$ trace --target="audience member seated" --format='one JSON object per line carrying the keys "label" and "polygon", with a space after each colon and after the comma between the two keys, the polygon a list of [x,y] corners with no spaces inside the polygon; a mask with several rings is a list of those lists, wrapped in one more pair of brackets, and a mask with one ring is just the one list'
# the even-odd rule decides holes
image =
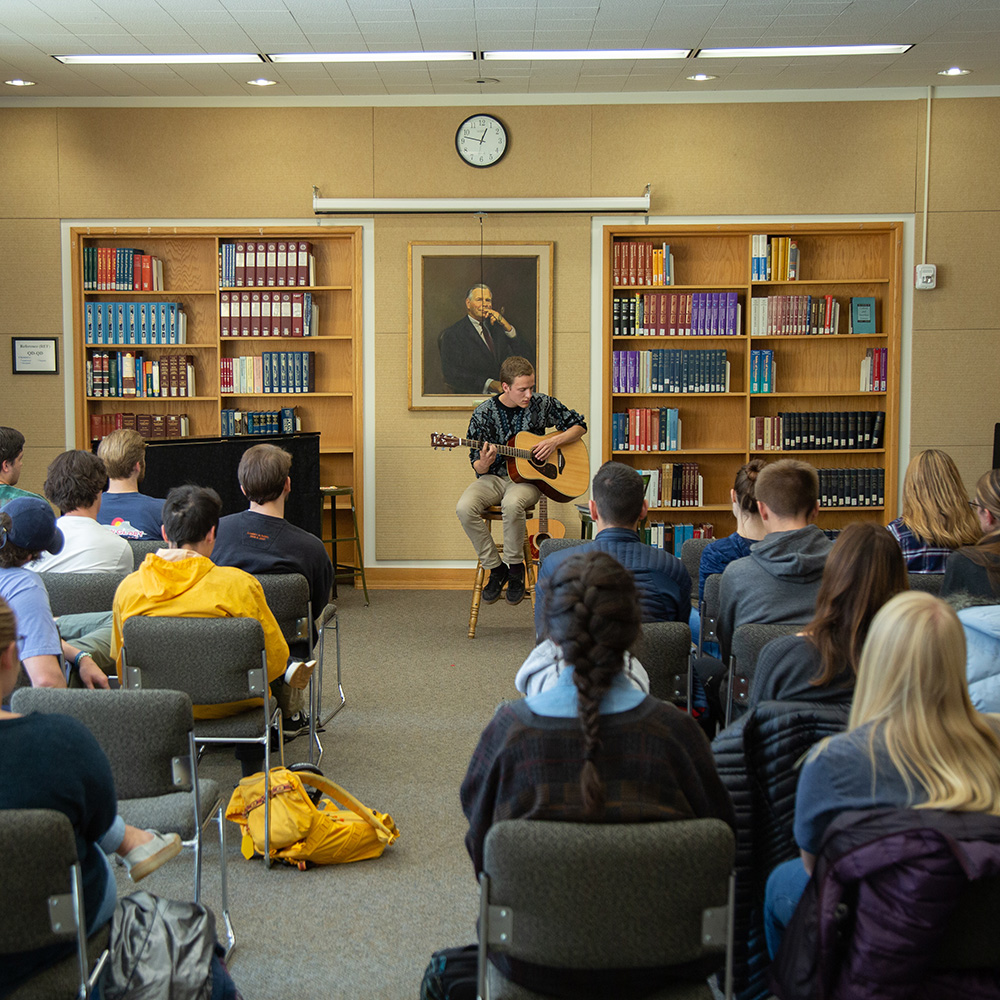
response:
{"label": "audience member seated", "polygon": [[975,545],[958,549],[949,557],[941,590],[941,596],[962,592],[978,597],[1000,601],[1000,469],[994,469],[981,476],[977,484],[975,500],[969,502],[976,511],[983,535]]}
{"label": "audience member seated", "polygon": [[106,673],[80,645],[61,639],[44,584],[36,572],[28,568],[44,551],[55,555],[61,552],[64,540],[51,508],[43,499],[35,497],[20,497],[8,502],[0,513],[0,594],[17,616],[22,631],[18,638],[20,658],[31,686],[66,687],[68,682],[81,684],[89,688],[109,686]]}
{"label": "audience member seated", "polygon": [[10,500],[20,497],[36,497],[38,496],[17,486],[21,474],[25,439],[22,433],[14,428],[0,426],[0,508]]}
{"label": "audience member seated", "polygon": [[[268,678],[283,715],[289,717],[287,736],[300,733],[287,711],[290,687],[303,688],[309,675],[301,661],[288,665],[288,648],[257,579],[238,568],[217,566],[211,559],[222,503],[217,493],[209,488],[188,485],[171,489],[164,503],[162,532],[168,546],[146,556],[139,569],[124,579],[116,592],[113,613],[112,656],[116,659],[119,681],[122,675],[121,655],[123,623],[134,614],[161,617],[249,617],[258,620],[263,628]],[[249,699],[225,705],[194,705],[195,718],[221,718],[262,704],[261,699]],[[263,759],[263,747],[251,744],[238,746],[237,755],[248,774],[256,773]]]}
{"label": "audience member seated", "polygon": [[897,540],[904,555],[907,573],[945,573],[945,566],[953,550],[965,545],[975,545],[982,533],[968,503],[968,495],[955,463],[948,454],[936,449],[928,449],[917,454],[909,463],[904,480],[902,499],[902,516],[889,523],[888,529]]}
{"label": "audience member seated", "polygon": [[109,482],[97,514],[98,522],[107,527],[115,534],[127,540],[159,540],[161,536],[163,500],[140,493],[138,487],[145,475],[146,440],[134,429],[117,429],[100,440],[97,453],[105,467]]}
{"label": "audience member seated", "polygon": [[[4,780],[0,785],[0,809],[51,809],[65,813],[76,833],[82,872],[83,904],[87,934],[91,935],[110,921],[117,903],[116,881],[106,854],[118,853],[134,881],[139,881],[180,852],[181,844],[178,834],[164,835],[127,826],[119,816],[110,764],[89,730],[76,719],[64,715],[34,713],[24,716],[0,709],[0,756],[4,770]],[[0,967],[0,995],[5,995],[36,973],[74,952],[73,939],[68,944],[5,957]],[[19,672],[17,645],[18,622],[7,604],[0,599],[0,691],[4,703],[8,702]],[[213,964],[212,977],[221,976],[220,983],[232,983],[218,959]]]}
{"label": "audience member seated", "polygon": [[1000,605],[995,597],[983,598],[959,592],[945,598],[948,604],[955,609],[962,624],[965,636],[967,653],[966,674],[970,697],[973,705],[978,711],[986,713],[1000,713]]}
{"label": "audience member seated", "polygon": [[589,505],[595,528],[595,537],[591,542],[553,552],[540,565],[535,592],[535,625],[538,638],[544,634],[542,609],[549,584],[563,562],[582,551],[593,550],[607,552],[632,573],[638,593],[643,621],[688,621],[691,610],[691,579],[682,562],[672,554],[644,543],[636,532],[637,523],[645,517],[648,509],[642,477],[631,467],[619,462],[610,461],[603,464],[593,478]]}
{"label": "audience member seated", "polygon": [[775,638],[762,649],[756,665],[748,701],[750,708],[759,702],[799,700],[851,702],[860,655],[870,624],[876,613],[889,598],[908,588],[907,575],[899,547],[880,525],[870,522],[858,522],[849,525],[839,534],[826,561],[812,621],[798,635]]}
{"label": "audience member seated", "polygon": [[[274,444],[260,444],[248,448],[243,454],[238,467],[238,478],[241,490],[250,502],[248,510],[220,518],[212,559],[218,566],[233,566],[252,574],[300,573],[308,580],[314,618],[319,615],[329,601],[333,578],[333,566],[325,546],[319,538],[284,519],[285,502],[291,490],[290,472],[293,456]],[[292,655],[308,660],[311,652],[310,642],[291,647]]]}
{"label": "audience member seated", "polygon": [[966,684],[964,634],[956,613],[943,601],[923,591],[897,594],[875,616],[862,652],[847,732],[818,744],[805,761],[797,788],[794,835],[802,856],[778,866],[768,880],[765,907],[768,948],[773,957],[807,883],[827,828],[844,811],[885,807],[901,809],[926,808],[1000,815],[1000,736],[993,722],[973,709]]}
{"label": "audience member seated", "polygon": [[[752,544],[763,539],[765,534],[755,496],[755,487],[758,474],[767,464],[761,459],[753,459],[738,469],[733,487],[730,492],[733,512],[737,525],[736,531],[727,537],[716,539],[705,546],[700,557],[698,597],[699,608],[704,597],[705,583],[710,575],[722,573],[731,562],[750,555]],[[697,645],[700,633],[700,610],[694,609],[689,620],[693,643]],[[708,653],[718,652],[717,647],[712,643],[713,649],[707,649]]]}
{"label": "audience member seated", "polygon": [[[627,650],[638,634],[641,616],[632,575],[604,551],[574,551],[549,578],[542,617],[543,633],[559,646],[565,664],[556,684],[543,692],[502,706],[483,732],[461,787],[461,802],[469,824],[466,843],[477,877],[483,866],[483,844],[489,827],[499,819],[521,819],[616,823],[716,817],[734,825],[733,808],[715,770],[708,742],[695,722],[683,712],[640,691],[622,674]],[[531,989],[551,980],[553,971],[496,957],[497,966],[505,976]],[[626,971],[603,985],[598,974],[586,983],[595,996],[604,985],[615,997],[635,996],[635,987]],[[567,995],[580,996],[579,985],[563,983]]]}
{"label": "audience member seated", "polygon": [[44,554],[32,568],[41,573],[96,572],[132,572],[134,556],[128,543],[96,520],[107,475],[101,459],[89,451],[75,450],[62,453],[49,465],[44,486],[46,497],[62,512],[57,524],[66,540],[59,554]]}

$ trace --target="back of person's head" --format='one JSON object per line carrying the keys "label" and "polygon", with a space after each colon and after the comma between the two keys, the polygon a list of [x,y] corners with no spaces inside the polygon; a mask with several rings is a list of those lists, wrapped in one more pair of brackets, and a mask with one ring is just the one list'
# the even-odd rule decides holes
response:
{"label": "back of person's head", "polygon": [[904,478],[902,498],[902,518],[907,528],[927,544],[950,548],[974,544],[981,535],[981,530],[968,501],[968,495],[954,461],[947,453],[936,449],[928,449],[920,452],[911,459]]}
{"label": "back of person's head", "polygon": [[222,502],[217,492],[211,488],[192,485],[183,485],[169,490],[162,509],[163,527],[168,541],[176,547],[196,544],[204,540],[213,528],[217,528],[222,510]]}
{"label": "back of person's head", "polygon": [[131,477],[138,462],[140,467],[138,478],[141,482],[145,472],[145,455],[147,444],[143,437],[134,429],[125,428],[115,430],[101,439],[96,453],[104,464],[109,479],[127,479]]}
{"label": "back of person's head", "polygon": [[903,776],[913,798],[915,782],[928,794],[924,807],[1000,814],[1000,739],[990,724],[972,707],[966,677],[966,648],[964,631],[955,611],[939,598],[926,592],[908,591],[892,597],[874,617],[862,652],[848,730],[870,723],[874,726],[869,746],[874,762],[877,736],[883,737],[890,759]]}
{"label": "back of person's head", "polygon": [[107,480],[107,474],[103,463],[97,455],[85,450],[70,450],[58,455],[48,467],[44,488],[45,495],[62,513],[90,507],[104,490]]}
{"label": "back of person's head", "polygon": [[244,493],[250,501],[259,504],[270,502],[281,496],[293,462],[291,454],[276,445],[264,443],[253,446],[244,452],[238,467],[238,480]]}
{"label": "back of person's head", "polygon": [[639,634],[641,615],[634,582],[630,572],[608,554],[597,550],[588,550],[569,557],[559,565],[550,579],[543,607],[543,634],[560,647],[564,661],[573,668],[573,678],[578,694],[578,713],[584,737],[584,760],[580,777],[580,788],[586,815],[595,818],[601,815],[604,805],[604,786],[596,765],[599,748],[599,705],[615,677],[624,667],[624,655]]}
{"label": "back of person's head", "polygon": [[499,375],[500,384],[512,385],[517,377],[531,376],[535,374],[535,369],[528,359],[518,356],[509,356],[501,363]]}
{"label": "back of person's head", "polygon": [[895,538],[882,525],[871,522],[854,522],[840,532],[826,560],[817,599],[815,616],[803,631],[819,649],[821,664],[820,673],[810,682],[816,686],[827,686],[847,668],[856,675],[864,641],[875,614],[892,596],[908,588],[908,578],[902,552]]}
{"label": "back of person's head", "polygon": [[641,515],[645,491],[642,478],[636,470],[620,462],[608,461],[603,464],[593,478],[592,487],[592,495],[601,519],[611,525],[634,528]]}
{"label": "back of person's head", "polygon": [[817,470],[808,463],[795,459],[783,459],[766,465],[758,473],[755,488],[755,498],[760,503],[764,503],[772,514],[780,518],[805,517],[811,513],[819,498],[819,483]]}
{"label": "back of person's head", "polygon": [[23,450],[25,442],[24,435],[15,428],[0,426],[0,466],[5,462],[13,462]]}
{"label": "back of person's head", "polygon": [[736,495],[736,501],[740,509],[750,515],[759,515],[759,511],[756,497],[756,484],[760,473],[767,464],[763,459],[754,459],[741,466],[736,475],[733,489]]}
{"label": "back of person's head", "polygon": [[976,501],[979,506],[991,514],[996,522],[1000,523],[1000,469],[994,469],[982,475],[977,483],[976,492]]}
{"label": "back of person's head", "polygon": [[35,560],[45,551],[55,554],[61,551],[64,543],[63,534],[55,522],[55,517],[50,506],[39,497],[30,496],[16,498],[8,502],[0,512],[0,568],[17,568]]}

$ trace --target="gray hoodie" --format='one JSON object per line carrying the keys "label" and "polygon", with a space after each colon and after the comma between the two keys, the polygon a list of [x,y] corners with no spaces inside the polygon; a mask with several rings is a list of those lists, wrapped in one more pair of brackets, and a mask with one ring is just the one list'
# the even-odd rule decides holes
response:
{"label": "gray hoodie", "polygon": [[771,533],[752,546],[750,555],[734,561],[727,566],[721,579],[718,629],[724,662],[728,662],[731,639],[736,626],[749,623],[770,623],[791,624],[806,623],[812,618],[825,562],[833,543],[817,526],[809,525],[800,529]]}

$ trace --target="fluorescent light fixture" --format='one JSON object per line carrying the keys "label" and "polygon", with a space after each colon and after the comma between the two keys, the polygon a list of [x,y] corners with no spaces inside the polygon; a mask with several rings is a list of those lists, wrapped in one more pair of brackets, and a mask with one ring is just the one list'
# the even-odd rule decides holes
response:
{"label": "fluorescent light fixture", "polygon": [[649,186],[640,197],[564,197],[530,198],[324,198],[313,187],[313,210],[318,215],[427,214],[492,212],[497,213],[583,213],[597,214],[621,212],[649,212]]}
{"label": "fluorescent light fixture", "polygon": [[25,80],[18,78],[17,78],[4,81],[6,85],[17,87],[26,87],[35,85],[34,81]]}
{"label": "fluorescent light fixture", "polygon": [[272,63],[348,63],[470,61],[476,57],[473,51],[366,52],[325,53],[268,53],[268,57]]}
{"label": "fluorescent light fixture", "polygon": [[716,75],[700,73],[685,77],[687,80],[697,82],[703,82],[717,79]]}
{"label": "fluorescent light fixture", "polygon": [[956,76],[969,75],[972,71],[955,66],[945,70],[939,71],[937,75],[947,76],[951,77]]}
{"label": "fluorescent light fixture", "polygon": [[798,46],[782,47],[718,48],[707,48],[699,50],[695,55],[699,58],[738,58],[832,56],[902,54],[912,48],[912,44],[872,44],[867,45]]}
{"label": "fluorescent light fixture", "polygon": [[259,78],[247,81],[248,84],[259,87],[266,87],[276,85],[276,81],[261,77]]}
{"label": "fluorescent light fixture", "polygon": [[581,50],[496,50],[483,52],[482,56],[484,60],[535,61],[595,60],[655,60],[687,58],[691,53],[692,49],[583,49]]}
{"label": "fluorescent light fixture", "polygon": [[218,54],[196,53],[164,54],[148,54],[93,55],[56,55],[52,57],[63,64],[92,65],[192,64],[222,64],[259,63],[264,61],[263,57],[256,53],[236,53]]}

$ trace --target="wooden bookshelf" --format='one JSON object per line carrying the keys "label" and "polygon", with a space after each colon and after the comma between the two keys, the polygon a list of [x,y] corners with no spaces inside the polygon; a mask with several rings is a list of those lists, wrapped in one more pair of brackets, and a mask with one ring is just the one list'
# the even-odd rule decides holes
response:
{"label": "wooden bookshelf", "polygon": [[[91,416],[118,412],[187,414],[190,437],[220,436],[222,409],[273,410],[294,406],[302,431],[320,431],[320,484],[353,487],[360,523],[362,502],[361,231],[358,227],[261,228],[143,227],[74,227],[71,232],[74,332],[73,341],[77,447],[91,448]],[[222,337],[221,332],[221,294],[238,288],[222,281],[221,256],[223,244],[248,241],[309,241],[314,259],[313,285],[286,286],[310,294],[319,308],[317,335],[298,337]],[[97,352],[142,351],[150,358],[176,354],[193,356],[196,395],[188,397],[95,396],[87,394],[87,364]],[[85,319],[90,302],[177,302],[187,317],[187,339],[185,344],[88,344]],[[315,392],[234,394],[220,391],[220,360],[262,353],[266,351],[315,351]],[[163,291],[84,290],[85,250],[97,247],[130,247],[163,260]],[[337,536],[353,535],[350,508],[337,512]],[[358,556],[340,548],[339,562],[350,562]],[[268,436],[247,436],[248,443],[268,442]],[[263,285],[259,291],[283,290]]]}
{"label": "wooden bookshelf", "polygon": [[[899,426],[899,363],[901,328],[902,223],[843,223],[768,226],[618,226],[604,228],[603,417],[602,458],[619,460],[639,469],[652,469],[669,462],[697,462],[703,481],[703,505],[652,508],[652,518],[673,523],[712,523],[717,538],[734,530],[729,494],[738,467],[751,458],[799,457],[820,469],[884,469],[884,503],[878,506],[826,507],[820,510],[819,526],[832,529],[861,518],[887,524],[896,510]],[[722,336],[662,336],[656,323],[654,335],[615,334],[616,299],[643,298],[648,294],[712,293],[735,293],[740,309],[738,322]],[[750,441],[751,418],[787,412],[874,411],[885,410],[884,440],[878,448],[759,450]],[[661,349],[695,351],[724,349],[730,366],[728,392],[615,392],[613,352]],[[832,297],[840,303],[840,319],[836,334],[754,334],[750,314],[755,299],[788,295]],[[637,407],[678,409],[682,427],[680,447],[676,452],[613,447],[613,416]],[[755,280],[753,266],[754,235],[794,239],[799,249],[798,276],[795,280]],[[674,259],[672,283],[649,283],[641,267],[633,277],[625,271],[620,250],[618,280],[615,269],[615,244],[668,244]],[[861,363],[870,347],[887,349],[886,391],[859,390]],[[773,350],[776,374],[773,393],[751,392],[751,350]],[[876,334],[848,333],[851,297],[869,297],[875,299]]]}

